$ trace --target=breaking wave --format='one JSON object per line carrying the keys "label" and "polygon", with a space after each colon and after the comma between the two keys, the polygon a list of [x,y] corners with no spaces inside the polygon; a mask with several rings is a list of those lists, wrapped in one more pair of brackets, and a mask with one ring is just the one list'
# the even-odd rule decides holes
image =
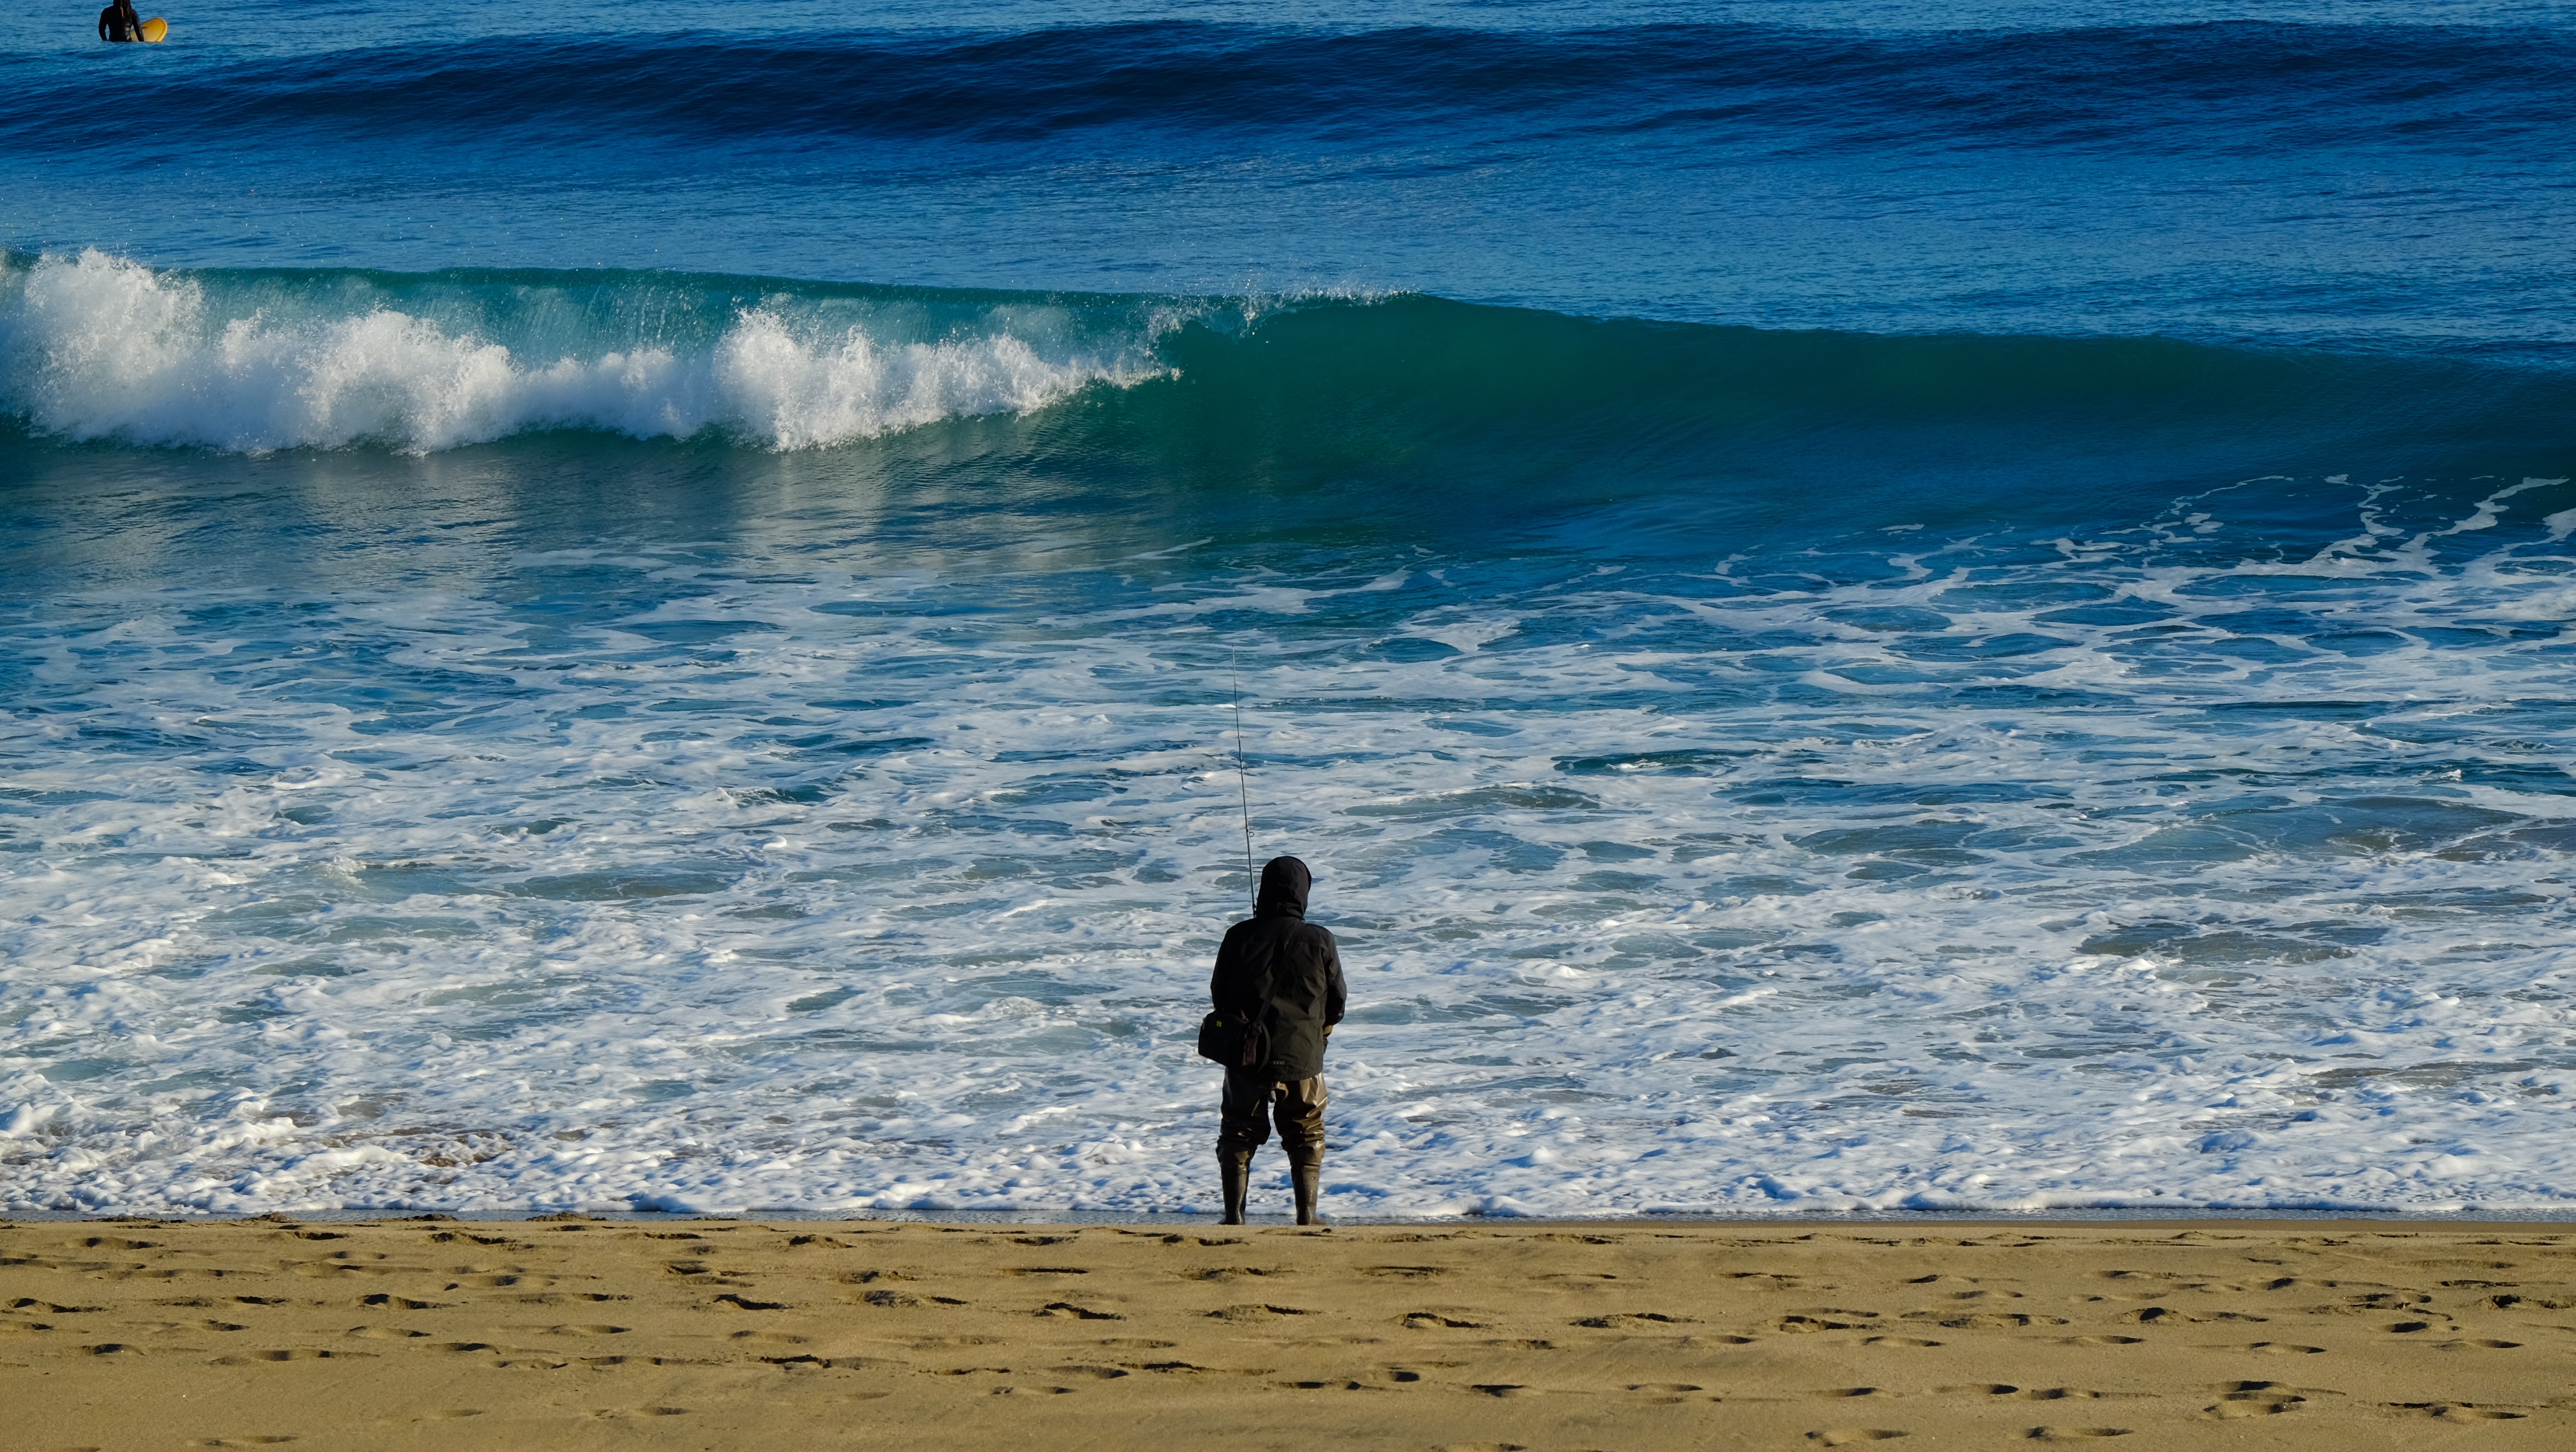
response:
{"label": "breaking wave", "polygon": [[[195,274],[159,271],[92,251],[12,269],[0,323],[0,397],[39,432],[71,440],[202,446],[247,452],[372,444],[421,453],[552,428],[685,438],[713,431],[776,450],[831,446],[953,417],[1036,411],[1095,383],[1128,384],[1151,375],[1149,319],[1121,334],[1070,338],[1043,306],[925,309],[882,297],[827,298],[650,279],[379,279],[360,274]],[[595,294],[625,290],[608,311],[630,315],[662,294],[654,330],[602,328]]]}

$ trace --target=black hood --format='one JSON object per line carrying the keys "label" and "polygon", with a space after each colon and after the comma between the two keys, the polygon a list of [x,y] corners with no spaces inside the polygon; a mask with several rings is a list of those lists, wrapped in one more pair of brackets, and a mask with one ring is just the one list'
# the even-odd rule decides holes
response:
{"label": "black hood", "polygon": [[1281,856],[1271,859],[1263,868],[1255,910],[1255,916],[1288,915],[1302,919],[1305,915],[1311,883],[1311,872],[1302,861],[1292,856]]}

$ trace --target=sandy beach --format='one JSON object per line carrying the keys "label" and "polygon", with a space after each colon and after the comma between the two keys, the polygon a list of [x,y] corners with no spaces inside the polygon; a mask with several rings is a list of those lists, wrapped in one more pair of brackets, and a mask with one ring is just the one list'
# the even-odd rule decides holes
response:
{"label": "sandy beach", "polygon": [[2576,1234],[2553,1227],[2342,1222],[1439,1225],[1300,1228],[949,1226],[895,1222],[609,1221],[568,1218],[528,1222],[41,1222],[0,1226],[0,1389],[11,1448],[310,1447],[1318,1447],[1600,1449],[2120,1439],[2122,1447],[2561,1446],[2576,1418],[2565,1357],[2576,1344]]}

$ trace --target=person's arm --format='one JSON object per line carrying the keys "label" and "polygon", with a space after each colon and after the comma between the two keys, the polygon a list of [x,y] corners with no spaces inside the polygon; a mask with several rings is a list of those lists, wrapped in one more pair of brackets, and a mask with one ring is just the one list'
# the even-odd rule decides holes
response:
{"label": "person's arm", "polygon": [[113,12],[113,7],[101,11],[97,23],[98,38],[102,41],[107,41],[111,39],[109,32],[109,17]]}
{"label": "person's arm", "polygon": [[1343,970],[1338,958],[1337,944],[1328,930],[1325,934],[1327,991],[1325,1020],[1327,1032],[1344,1018],[1346,1004],[1346,985]]}
{"label": "person's arm", "polygon": [[1230,929],[1221,942],[1210,980],[1211,1009],[1224,1013],[1229,1007],[1226,996],[1226,988],[1230,975],[1231,961],[1234,944],[1234,934]]}

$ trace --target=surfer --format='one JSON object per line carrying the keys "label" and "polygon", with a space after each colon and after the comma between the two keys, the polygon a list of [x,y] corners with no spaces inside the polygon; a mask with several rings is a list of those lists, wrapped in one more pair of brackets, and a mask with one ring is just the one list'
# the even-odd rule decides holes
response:
{"label": "surfer", "polygon": [[1224,1224],[1244,1224],[1252,1155],[1269,1137],[1273,1119],[1290,1165],[1298,1225],[1321,1224],[1316,1208],[1325,1143],[1326,1088],[1321,1073],[1328,1034],[1345,1014],[1346,986],[1332,933],[1304,920],[1312,881],[1307,865],[1293,856],[1270,859],[1262,871],[1253,917],[1233,925],[1222,940],[1211,981],[1211,999],[1218,1013],[1237,1015],[1267,1031],[1268,1060],[1256,1068],[1228,1068],[1223,1089],[1218,1155],[1223,1186]]}
{"label": "surfer", "polygon": [[113,0],[100,14],[98,20],[98,34],[101,41],[118,42],[141,42],[143,21],[130,0]]}

